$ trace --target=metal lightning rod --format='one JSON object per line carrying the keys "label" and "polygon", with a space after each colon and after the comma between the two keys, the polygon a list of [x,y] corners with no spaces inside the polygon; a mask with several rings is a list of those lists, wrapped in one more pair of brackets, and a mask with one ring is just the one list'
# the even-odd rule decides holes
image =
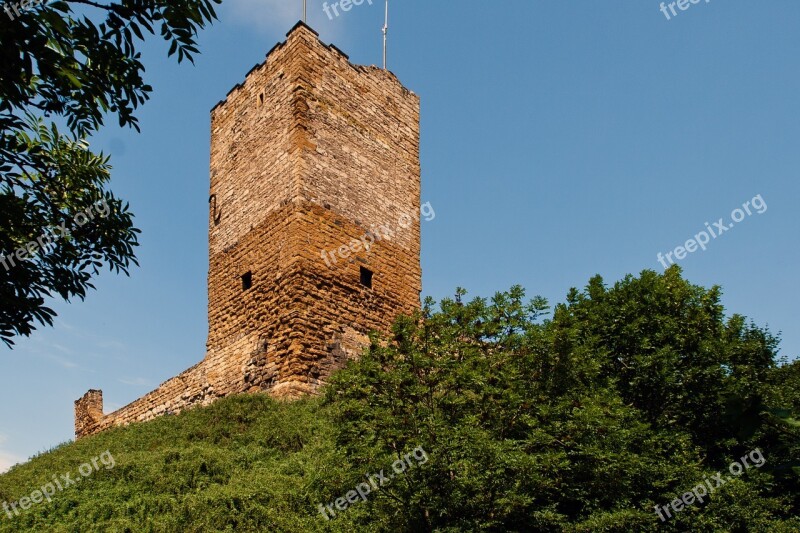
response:
{"label": "metal lightning rod", "polygon": [[385,17],[385,23],[382,30],[383,32],[383,67],[385,71],[387,68],[387,41],[389,18],[388,0],[386,0]]}
{"label": "metal lightning rod", "polygon": [[306,23],[307,23],[307,0],[303,0],[303,22]]}

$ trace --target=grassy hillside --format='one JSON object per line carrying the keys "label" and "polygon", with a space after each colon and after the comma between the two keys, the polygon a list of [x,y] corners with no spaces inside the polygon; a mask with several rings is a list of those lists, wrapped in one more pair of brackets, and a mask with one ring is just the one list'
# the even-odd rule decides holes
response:
{"label": "grassy hillside", "polygon": [[[51,501],[35,504],[12,519],[4,511],[0,517],[0,531],[198,531],[346,531],[349,525],[346,516],[329,523],[318,513],[316,496],[323,488],[338,496],[353,488],[341,485],[329,419],[315,399],[290,404],[278,403],[261,394],[223,399],[210,406],[152,422],[114,430],[54,449],[0,476],[0,502],[16,502],[53,480],[53,476],[69,474],[77,483],[58,492]],[[109,452],[90,475],[83,478],[78,470],[81,465]],[[354,520],[360,511],[355,506],[347,512]]]}
{"label": "grassy hillside", "polygon": [[0,476],[0,531],[113,532],[293,532],[338,531],[457,533],[462,531],[575,533],[602,532],[797,532],[800,524],[800,361],[789,364],[777,359],[778,338],[739,315],[725,317],[718,288],[707,289],[689,284],[675,267],[660,275],[649,270],[608,287],[599,277],[551,311],[541,298],[526,301],[520,286],[488,299],[465,300],[463,290],[434,309],[428,300],[418,317],[398,319],[390,342],[376,340],[361,357],[333,376],[322,397],[284,405],[263,395],[228,398],[204,408],[116,430],[62,446]]}

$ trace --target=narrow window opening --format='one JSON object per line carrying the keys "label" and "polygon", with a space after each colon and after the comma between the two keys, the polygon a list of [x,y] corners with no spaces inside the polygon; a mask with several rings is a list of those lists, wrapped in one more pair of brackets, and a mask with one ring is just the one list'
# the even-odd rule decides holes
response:
{"label": "narrow window opening", "polygon": [[247,273],[241,276],[242,284],[242,290],[244,291],[248,291],[252,286],[252,272],[247,272]]}
{"label": "narrow window opening", "polygon": [[362,285],[368,288],[372,288],[373,272],[363,267],[360,267],[360,281]]}
{"label": "narrow window opening", "polygon": [[261,105],[262,104],[263,106],[264,100],[264,95],[263,93],[259,95],[259,100]]}

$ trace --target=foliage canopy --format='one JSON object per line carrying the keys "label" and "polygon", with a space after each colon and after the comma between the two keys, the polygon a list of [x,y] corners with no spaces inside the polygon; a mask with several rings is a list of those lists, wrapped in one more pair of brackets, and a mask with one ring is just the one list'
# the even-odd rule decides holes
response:
{"label": "foliage canopy", "polygon": [[[467,301],[464,290],[436,305],[428,299],[418,316],[398,318],[391,338],[374,337],[369,351],[335,375],[323,396],[285,405],[260,395],[223,399],[212,406],[87,438],[44,455],[0,477],[0,501],[16,501],[58,473],[74,471],[78,464],[109,449],[117,459],[118,467],[102,471],[54,499],[6,522],[0,515],[0,530],[231,531],[532,531],[559,532],[698,531],[702,532],[797,531],[800,526],[800,464],[800,363],[777,360],[777,338],[738,315],[726,318],[720,303],[721,290],[690,285],[675,266],[662,274],[647,271],[607,287],[598,277],[551,310],[540,297],[527,302],[521,288]],[[342,498],[364,480],[420,446],[429,458],[329,521],[317,509]],[[757,448],[767,462],[725,483],[701,504],[688,505],[663,523],[654,512],[655,505],[666,505]]]}
{"label": "foliage canopy", "polygon": [[[222,0],[125,0],[103,3],[86,0],[68,0],[24,7],[6,2],[0,26],[0,253],[4,259],[0,273],[0,339],[10,346],[15,335],[30,335],[36,323],[51,325],[55,312],[44,304],[46,297],[83,298],[103,264],[115,271],[127,273],[136,260],[137,233],[128,205],[107,190],[111,169],[108,156],[91,152],[87,139],[102,127],[107,114],[114,115],[121,126],[139,128],[135,112],[149,97],[152,89],[143,79],[144,68],[137,47],[147,34],[158,34],[169,43],[169,55],[176,54],[179,62],[197,53],[195,35],[216,17],[213,6]],[[111,213],[82,225],[79,215],[101,200],[109,204]],[[47,234],[51,234],[63,227],[62,236],[51,246],[26,248]]]}

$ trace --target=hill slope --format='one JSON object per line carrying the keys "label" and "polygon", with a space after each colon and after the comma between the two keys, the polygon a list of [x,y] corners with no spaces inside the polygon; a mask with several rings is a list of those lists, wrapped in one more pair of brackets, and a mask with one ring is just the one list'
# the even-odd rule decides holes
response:
{"label": "hill slope", "polygon": [[[36,503],[12,518],[4,511],[0,516],[0,531],[285,531],[346,530],[344,521],[328,522],[317,513],[311,487],[321,483],[337,485],[336,474],[328,467],[338,462],[328,419],[315,399],[288,404],[277,402],[263,395],[247,395],[220,400],[208,408],[197,409],[178,415],[119,429],[56,448],[0,476],[0,502],[18,502],[57,478],[62,487],[49,502]],[[84,478],[79,470],[85,464],[83,471],[90,474]]]}
{"label": "hill slope", "polygon": [[148,531],[159,532],[254,531],[286,532],[341,531],[397,532],[526,531],[564,533],[651,531],[744,532],[800,532],[800,361],[788,363],[777,358],[778,338],[739,315],[724,316],[719,289],[690,285],[674,267],[662,274],[646,271],[609,286],[595,276],[583,291],[574,290],[551,312],[543,299],[526,300],[521,286],[487,299],[466,300],[462,290],[436,307],[428,299],[418,316],[397,319],[391,340],[375,338],[368,351],[333,376],[323,396],[285,405],[263,395],[231,397],[207,407],[112,431],[57,448],[0,477],[0,531]]}

